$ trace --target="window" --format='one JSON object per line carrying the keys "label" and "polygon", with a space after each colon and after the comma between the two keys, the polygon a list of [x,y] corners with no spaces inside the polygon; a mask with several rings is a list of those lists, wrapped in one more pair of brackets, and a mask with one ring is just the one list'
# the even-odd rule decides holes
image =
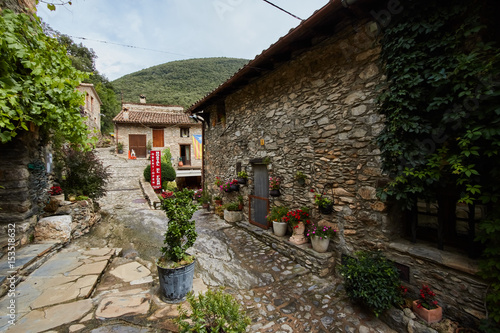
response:
{"label": "window", "polygon": [[180,131],[180,135],[181,137],[185,137],[185,138],[189,137],[189,128],[181,128]]}
{"label": "window", "polygon": [[153,129],[153,146],[156,147],[164,147],[164,129]]}
{"label": "window", "polygon": [[482,205],[469,205],[457,203],[457,199],[453,194],[445,196],[440,196],[439,202],[429,202],[419,201],[416,208],[412,212],[408,212],[407,220],[410,221],[409,232],[412,241],[423,240],[437,244],[439,249],[444,249],[445,245],[466,250],[470,256],[475,256],[479,250],[478,244],[474,241],[477,230],[477,225],[478,221],[485,218],[486,214],[486,207]]}
{"label": "window", "polygon": [[184,166],[190,166],[191,164],[191,146],[189,145],[180,145],[180,155],[181,161],[182,161]]}

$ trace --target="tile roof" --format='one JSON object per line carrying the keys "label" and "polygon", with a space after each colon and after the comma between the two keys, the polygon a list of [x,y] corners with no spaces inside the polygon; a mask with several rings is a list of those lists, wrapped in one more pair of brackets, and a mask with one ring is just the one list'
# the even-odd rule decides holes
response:
{"label": "tile roof", "polygon": [[[122,110],[113,120],[113,122],[118,123],[141,124],[152,124],[156,125],[171,124],[195,124],[195,122],[190,119],[187,114],[183,113],[165,112],[159,111],[126,111]],[[126,112],[128,112],[128,119],[124,116]]]}

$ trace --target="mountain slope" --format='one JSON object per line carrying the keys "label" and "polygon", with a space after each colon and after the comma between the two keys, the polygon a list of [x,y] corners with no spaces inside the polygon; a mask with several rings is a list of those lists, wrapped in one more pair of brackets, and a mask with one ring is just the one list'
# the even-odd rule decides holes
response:
{"label": "mountain slope", "polygon": [[139,95],[144,94],[148,103],[157,104],[180,105],[187,107],[197,101],[223,83],[248,62],[248,60],[232,58],[204,58],[202,59],[193,59],[170,62],[152,67],[133,73],[124,76],[112,82],[115,90],[118,96],[123,93],[123,102],[139,102]]}

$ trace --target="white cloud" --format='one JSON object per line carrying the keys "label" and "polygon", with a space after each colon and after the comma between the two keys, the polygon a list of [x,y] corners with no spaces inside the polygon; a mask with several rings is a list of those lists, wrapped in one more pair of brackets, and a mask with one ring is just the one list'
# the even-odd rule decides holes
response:
{"label": "white cloud", "polygon": [[[223,56],[252,59],[301,22],[260,0],[141,0],[73,0],[73,6],[60,7],[54,12],[49,12],[43,4],[39,5],[39,16],[54,29],[71,36],[108,41],[108,44],[87,40],[73,39],[78,43],[82,43],[95,51],[98,57],[96,64],[98,70],[112,80],[138,70],[171,61],[182,59]],[[329,0],[273,0],[274,3],[302,18],[307,18],[316,10],[326,4]],[[115,45],[110,43],[131,45],[141,48],[152,49],[170,53],[163,53]]]}

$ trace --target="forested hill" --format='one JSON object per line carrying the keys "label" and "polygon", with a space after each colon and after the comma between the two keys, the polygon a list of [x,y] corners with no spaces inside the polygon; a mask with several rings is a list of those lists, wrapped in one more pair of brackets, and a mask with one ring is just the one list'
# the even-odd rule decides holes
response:
{"label": "forested hill", "polygon": [[139,102],[139,95],[145,94],[147,103],[158,104],[179,105],[187,107],[200,99],[231,77],[235,73],[248,62],[248,60],[231,58],[203,58],[201,59],[194,59],[175,61],[152,67],[133,73],[124,76],[112,82],[118,98],[123,92],[123,102]]}

